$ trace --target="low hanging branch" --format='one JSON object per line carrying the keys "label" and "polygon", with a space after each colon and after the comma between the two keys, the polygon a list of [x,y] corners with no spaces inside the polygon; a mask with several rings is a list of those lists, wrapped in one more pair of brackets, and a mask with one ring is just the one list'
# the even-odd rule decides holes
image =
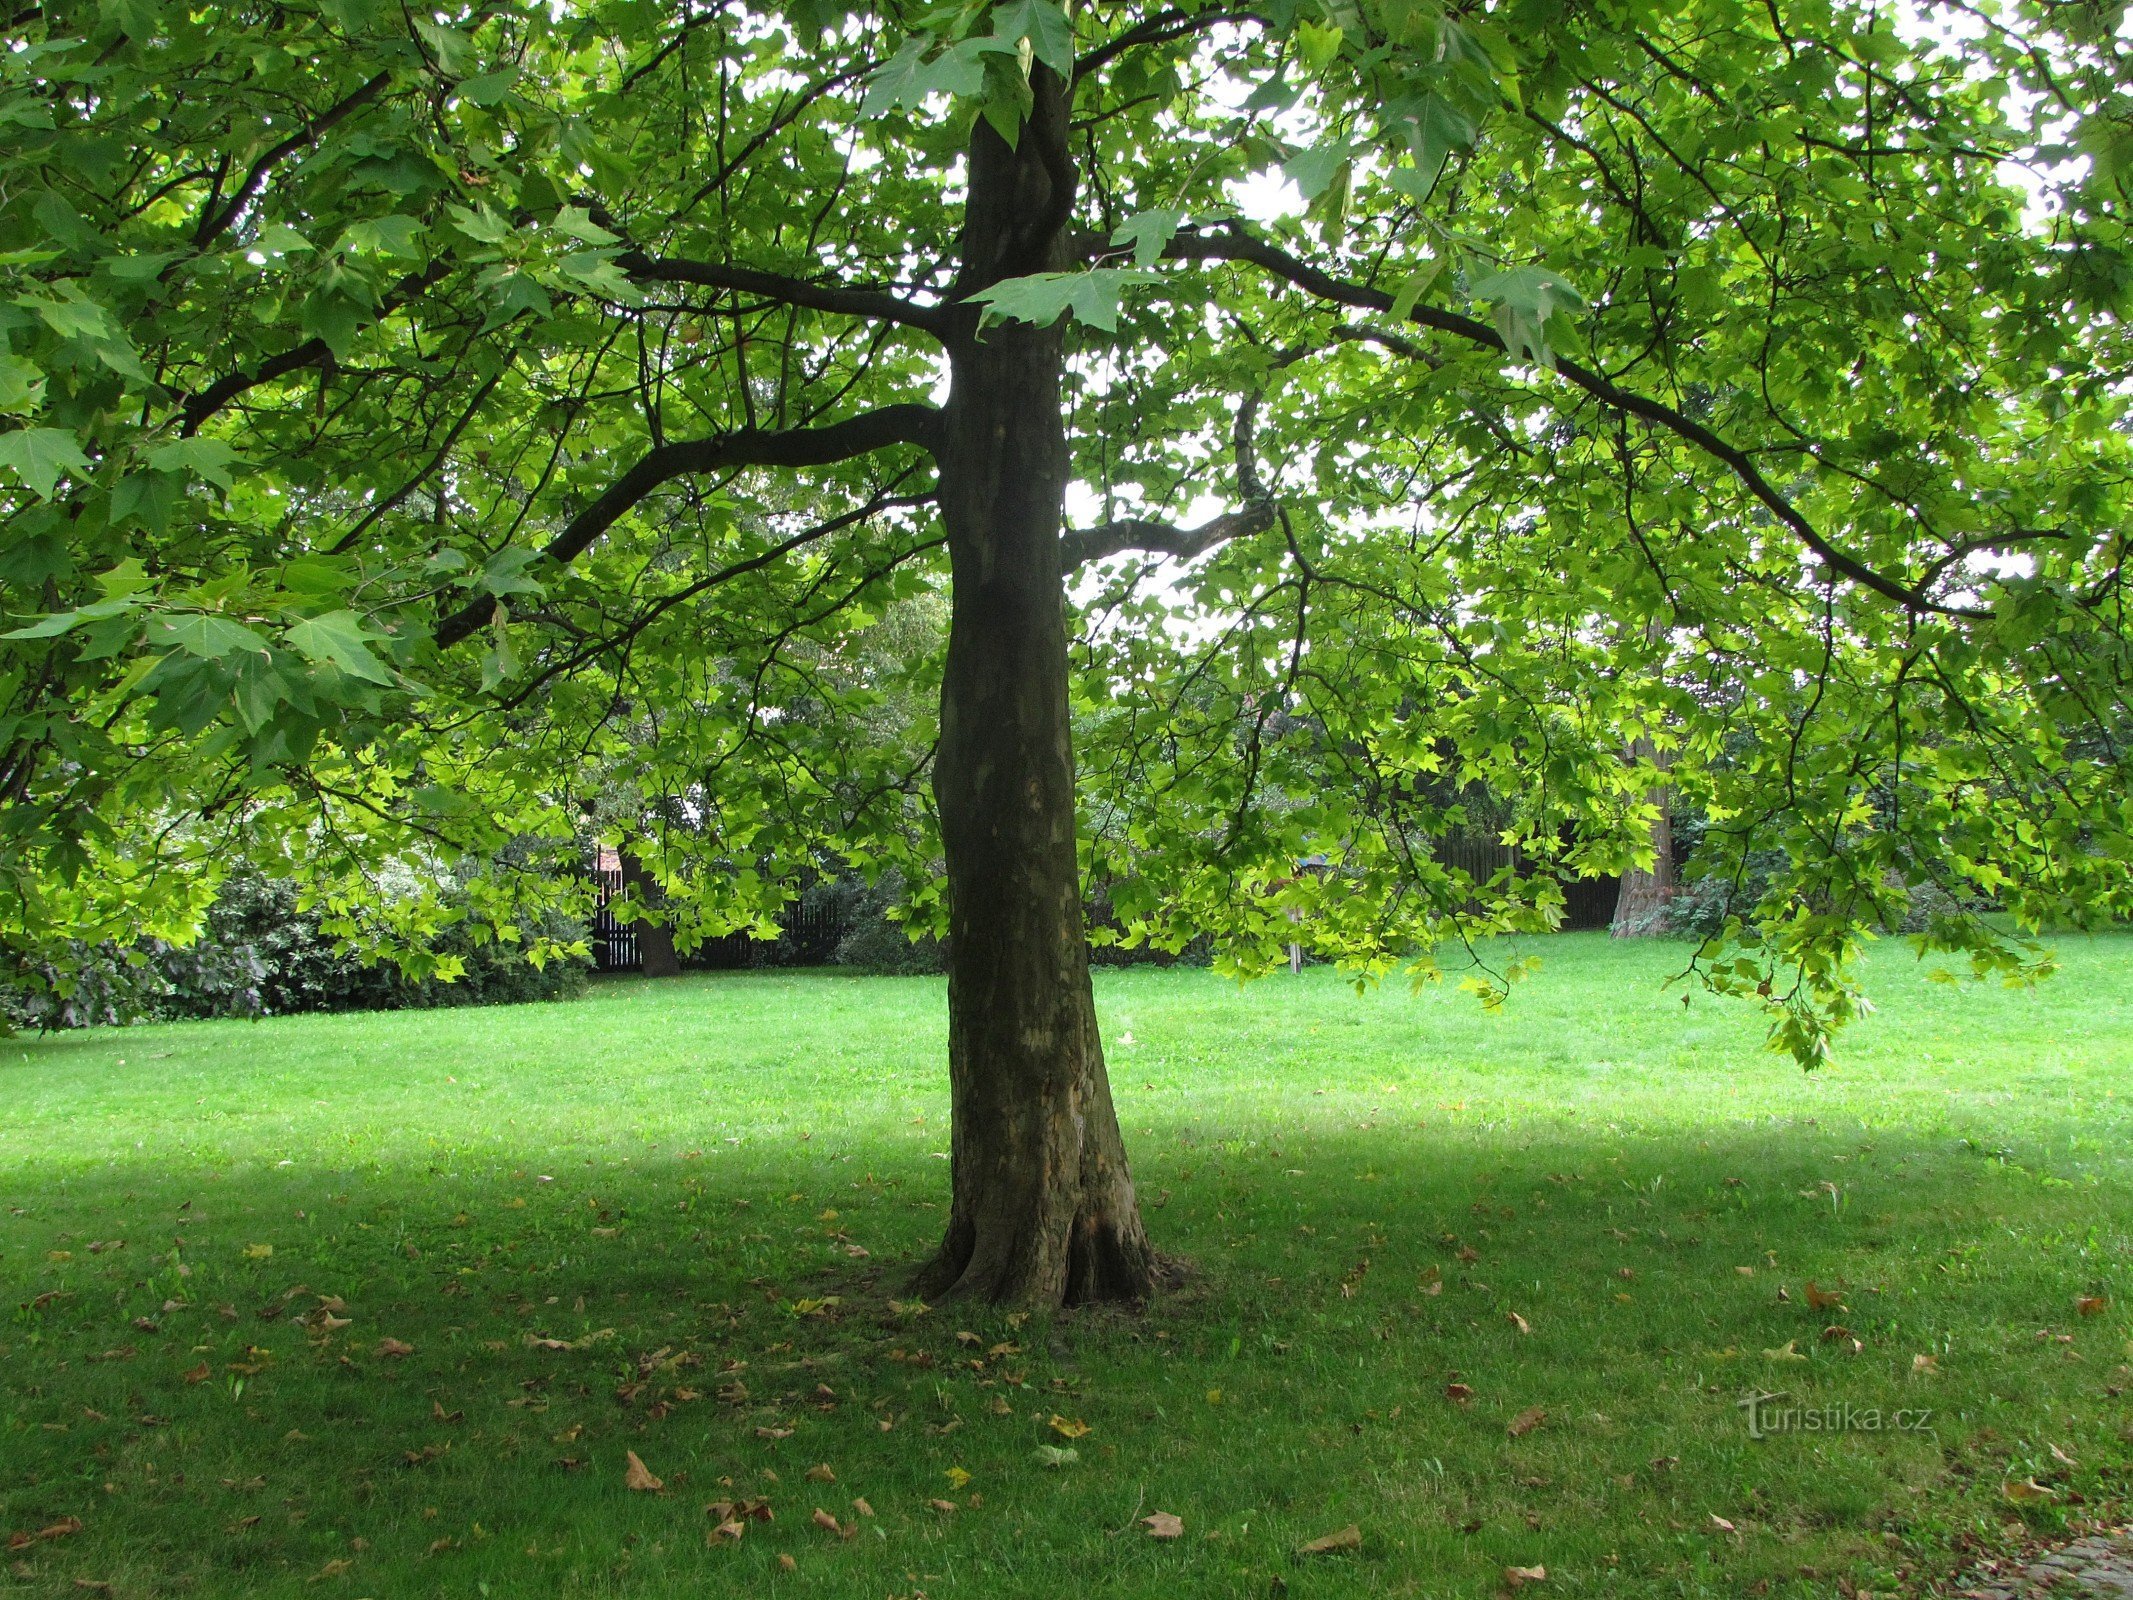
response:
{"label": "low hanging branch", "polygon": [[[910,403],[885,407],[824,426],[773,431],[751,429],[658,446],[645,454],[590,505],[576,515],[540,553],[555,565],[567,565],[640,501],[666,483],[684,476],[742,467],[800,468],[829,465],[902,443],[933,450],[939,413],[929,405]],[[493,618],[498,601],[485,595],[443,619],[434,636],[440,646],[451,646],[476,632]]]}

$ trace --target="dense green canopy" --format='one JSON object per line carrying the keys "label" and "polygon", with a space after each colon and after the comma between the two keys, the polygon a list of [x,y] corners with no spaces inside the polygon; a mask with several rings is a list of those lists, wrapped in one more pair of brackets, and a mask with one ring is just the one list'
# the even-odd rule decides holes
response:
{"label": "dense green canopy", "polygon": [[[1084,855],[1130,937],[1174,942],[1211,929],[1240,971],[1266,967],[1305,915],[1313,946],[1372,971],[1422,959],[1445,932],[1546,926],[1564,873],[1617,870],[1644,845],[1658,751],[1677,793],[1709,816],[1705,869],[1783,853],[1769,889],[1701,970],[1771,1008],[1776,1039],[1810,1061],[1854,1002],[1845,969],[1858,940],[1929,882],[2037,924],[2121,915],[2131,903],[2127,732],[2126,170],[2133,134],[2112,7],[1426,3],[776,5],[593,0],[416,13],[370,0],[53,0],[13,16],[0,66],[0,584],[17,629],[0,648],[7,940],[184,927],[231,849],[284,857],[383,949],[414,962],[437,907],[385,890],[380,874],[529,832],[565,837],[626,792],[668,822],[642,842],[689,930],[757,922],[820,853],[904,872],[923,920],[938,903],[928,770],[938,632],[908,624],[949,581],[928,453],[950,299],[1068,328],[1069,517]],[[1071,82],[1069,270],[956,289],[972,123],[1017,140],[1045,72]],[[1479,886],[1437,864],[1429,844],[1486,790],[1525,867]],[[1926,942],[2011,974],[2031,959],[1973,916],[1945,913]],[[484,904],[500,928],[548,883],[498,876]]]}

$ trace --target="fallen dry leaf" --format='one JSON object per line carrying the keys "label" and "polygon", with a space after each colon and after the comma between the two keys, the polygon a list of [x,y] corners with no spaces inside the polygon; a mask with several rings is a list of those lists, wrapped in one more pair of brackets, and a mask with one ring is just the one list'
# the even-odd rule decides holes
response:
{"label": "fallen dry leaf", "polygon": [[1718,1531],[1726,1533],[1733,1533],[1737,1532],[1736,1525],[1729,1520],[1712,1512],[1708,1518],[1710,1525]]}
{"label": "fallen dry leaf", "polygon": [[1507,1435],[1512,1438],[1520,1438],[1540,1427],[1546,1420],[1545,1408],[1536,1405],[1523,1410],[1507,1424]]}
{"label": "fallen dry leaf", "polygon": [[1459,1382],[1451,1382],[1446,1385],[1444,1392],[1447,1399],[1456,1404],[1464,1405],[1472,1400],[1474,1392],[1469,1385]]}
{"label": "fallen dry leaf", "polygon": [[812,1513],[811,1520],[815,1525],[842,1537],[849,1538],[855,1530],[845,1527],[832,1515],[816,1507]]}
{"label": "fallen dry leaf", "polygon": [[2078,1314],[2084,1317],[2092,1317],[2100,1315],[2107,1309],[2108,1302],[2105,1297],[2098,1295],[2078,1296],[2074,1304]]}
{"label": "fallen dry leaf", "polygon": [[1546,1582],[1547,1574],[1544,1566],[1509,1566],[1503,1569],[1503,1580],[1508,1588],[1515,1590],[1529,1584]]}
{"label": "fallen dry leaf", "polygon": [[311,1576],[308,1582],[318,1582],[326,1579],[340,1576],[350,1570],[355,1563],[349,1558],[335,1558],[326,1562],[319,1572]]}
{"label": "fallen dry leaf", "polygon": [[1507,1319],[1519,1334],[1524,1335],[1529,1334],[1531,1330],[1528,1321],[1518,1312],[1507,1312]]}
{"label": "fallen dry leaf", "polygon": [[1298,1555],[1319,1555],[1355,1551],[1361,1548],[1362,1536],[1358,1525],[1351,1523],[1346,1527],[1303,1544],[1297,1550]]}
{"label": "fallen dry leaf", "polygon": [[1825,1290],[1819,1287],[1815,1280],[1809,1279],[1804,1286],[1805,1298],[1810,1309],[1818,1311],[1841,1307],[1844,1299],[1843,1292],[1835,1290]]}
{"label": "fallen dry leaf", "polygon": [[182,1376],[185,1383],[195,1385],[206,1381],[212,1376],[210,1364],[205,1359],[196,1366],[184,1372]]}
{"label": "fallen dry leaf", "polygon": [[388,1336],[380,1340],[376,1348],[376,1354],[382,1358],[400,1359],[413,1354],[415,1349],[412,1345],[398,1339]]}
{"label": "fallen dry leaf", "polygon": [[777,1559],[781,1570],[788,1572],[796,1571],[797,1563],[794,1557],[788,1553],[781,1553]]}
{"label": "fallen dry leaf", "polygon": [[1066,1438],[1078,1439],[1086,1436],[1092,1431],[1090,1425],[1077,1419],[1070,1419],[1056,1413],[1050,1417],[1048,1425],[1053,1431]]}
{"label": "fallen dry leaf", "polygon": [[834,1471],[826,1464],[818,1464],[807,1469],[803,1476],[808,1481],[827,1483],[832,1483],[836,1481]]}
{"label": "fallen dry leaf", "polygon": [[663,1480],[653,1475],[634,1451],[626,1451],[627,1458],[625,1484],[628,1489],[635,1491],[654,1492],[664,1490]]}
{"label": "fallen dry leaf", "polygon": [[875,1514],[869,1502],[864,1497],[854,1497],[852,1504],[856,1516],[871,1518]]}
{"label": "fallen dry leaf", "polygon": [[2003,1497],[2013,1503],[2022,1504],[2049,1502],[2056,1498],[2055,1491],[2030,1479],[2004,1482],[2002,1486]]}
{"label": "fallen dry leaf", "polygon": [[1805,1361],[1809,1358],[1796,1349],[1797,1340],[1788,1340],[1784,1346],[1764,1349],[1762,1353],[1765,1359],[1778,1362]]}
{"label": "fallen dry leaf", "polygon": [[780,1440],[791,1437],[793,1432],[792,1428],[780,1428],[760,1426],[753,1430],[757,1438],[771,1441]]}
{"label": "fallen dry leaf", "polygon": [[1913,1374],[1926,1375],[1937,1375],[1940,1370],[1937,1357],[1929,1354],[1918,1354],[1913,1357],[1912,1368]]}
{"label": "fallen dry leaf", "polygon": [[706,1543],[713,1545],[722,1542],[739,1542],[745,1532],[745,1522],[730,1517],[720,1522],[707,1533]]}
{"label": "fallen dry leaf", "polygon": [[972,1474],[966,1469],[958,1465],[944,1470],[944,1475],[949,1481],[952,1488],[961,1489],[971,1481]]}
{"label": "fallen dry leaf", "polygon": [[957,1509],[955,1502],[940,1498],[931,1498],[928,1503],[935,1510],[943,1514],[953,1514]]}
{"label": "fallen dry leaf", "polygon": [[1174,1514],[1165,1512],[1156,1512],[1140,1519],[1144,1525],[1148,1537],[1156,1539],[1175,1539],[1182,1536],[1184,1526],[1181,1518]]}

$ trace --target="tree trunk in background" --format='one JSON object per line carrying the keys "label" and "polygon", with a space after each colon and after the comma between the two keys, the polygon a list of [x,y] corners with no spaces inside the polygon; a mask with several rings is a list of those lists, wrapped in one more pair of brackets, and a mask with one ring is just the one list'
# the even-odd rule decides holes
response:
{"label": "tree trunk in background", "polygon": [[[951,386],[938,447],[939,503],[950,552],[954,591],[934,780],[948,875],[952,1205],[943,1243],[917,1279],[920,1293],[1047,1306],[1142,1298],[1154,1287],[1158,1264],[1145,1236],[1107,1080],[1092,995],[1080,895],[1060,539],[1069,461],[1061,410],[1062,330],[1011,322],[978,333],[974,313],[950,340]],[[1067,145],[1065,84],[1042,64],[1033,69],[1034,110],[1013,150],[981,119],[973,132],[959,295],[1026,273],[1061,270],[1074,176]]]}
{"label": "tree trunk in background", "polygon": [[[1660,785],[1647,796],[1658,809],[1649,834],[1654,859],[1649,870],[1632,866],[1623,876],[1610,931],[1615,938],[1654,936],[1666,932],[1665,912],[1678,887],[1673,846],[1669,789]],[[1647,737],[1639,737],[1632,746],[1633,758],[1647,763],[1658,760],[1653,742]]]}
{"label": "tree trunk in background", "polygon": [[[681,970],[672,930],[669,926],[640,920],[634,924],[641,971],[645,977],[661,978],[678,976]],[[660,893],[657,884],[634,853],[624,848],[619,855],[624,886],[633,897],[651,906],[659,903]]]}

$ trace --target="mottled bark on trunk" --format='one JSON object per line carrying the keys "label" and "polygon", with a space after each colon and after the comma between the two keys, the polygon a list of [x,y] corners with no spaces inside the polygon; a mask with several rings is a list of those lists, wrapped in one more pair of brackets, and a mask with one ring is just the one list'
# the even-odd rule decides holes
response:
{"label": "mottled bark on trunk", "polygon": [[[1069,462],[1061,409],[1062,331],[1009,322],[979,332],[972,315],[950,340],[951,387],[938,448],[939,498],[954,581],[935,785],[948,876],[952,1203],[944,1240],[917,1280],[921,1294],[1048,1306],[1143,1298],[1154,1285],[1158,1264],[1145,1236],[1106,1075],[1092,995],[1079,886],[1066,634],[1059,542]],[[972,135],[960,294],[1011,276],[1063,269],[1073,176],[1066,139],[1066,86],[1041,64],[1033,71],[1034,111],[1014,149],[981,120]]]}
{"label": "mottled bark on trunk", "polygon": [[[634,925],[640,968],[643,976],[659,978],[678,976],[681,970],[671,926],[640,919]],[[656,906],[661,895],[657,883],[634,853],[625,849],[619,853],[623,882],[633,898],[648,906]]]}
{"label": "mottled bark on trunk", "polygon": [[[1649,830],[1653,861],[1649,869],[1633,866],[1624,872],[1610,931],[1615,938],[1656,936],[1667,931],[1667,909],[1678,888],[1671,824],[1670,791],[1664,785],[1651,790],[1648,797],[1657,810]],[[1664,768],[1651,738],[1640,736],[1632,746],[1632,756],[1640,762],[1655,762]]]}

